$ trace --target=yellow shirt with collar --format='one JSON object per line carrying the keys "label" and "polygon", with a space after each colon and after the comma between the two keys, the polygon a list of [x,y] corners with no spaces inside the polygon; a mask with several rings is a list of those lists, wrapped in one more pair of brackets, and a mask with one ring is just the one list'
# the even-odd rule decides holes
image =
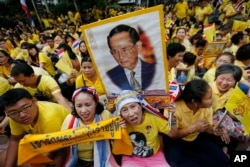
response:
{"label": "yellow shirt with collar", "polygon": [[235,65],[241,68],[243,73],[242,78],[243,79],[248,80],[248,76],[245,70],[243,69],[247,66],[240,61],[239,60],[235,60],[234,65]]}
{"label": "yellow shirt with collar", "polygon": [[213,67],[211,68],[204,74],[203,79],[204,80],[208,82],[209,83],[213,83],[215,79],[215,77],[216,67]]}
{"label": "yellow shirt with collar", "polygon": [[210,85],[212,89],[212,94],[213,102],[212,106],[213,112],[215,112],[219,109],[222,109],[225,105],[226,101],[228,100],[231,95],[233,90],[235,89],[231,88],[226,92],[222,94],[223,93],[220,93],[217,87],[216,82],[214,82],[211,84]]}
{"label": "yellow shirt with collar", "polygon": [[[76,79],[75,83],[75,87],[76,89],[80,87],[86,86],[90,86],[94,87],[99,95],[103,95],[105,94],[105,90],[101,80],[100,77],[97,76],[96,82],[94,83],[90,80],[83,74],[79,75]],[[85,80],[85,85],[84,83]]]}
{"label": "yellow shirt with collar", "polygon": [[[183,129],[188,127],[198,121],[204,119],[211,125],[213,124],[213,120],[212,118],[213,114],[212,107],[208,108],[201,108],[194,114],[193,115],[193,111],[187,107],[187,106],[183,100],[178,100],[180,101],[176,101],[176,110],[174,114],[174,115],[176,118],[177,122],[177,126],[179,129]],[[194,133],[187,135],[187,136],[182,138],[183,140],[188,141],[193,141],[196,139],[200,132],[194,132]]]}
{"label": "yellow shirt with collar", "polygon": [[238,46],[233,44],[229,49],[230,52],[235,56],[236,56],[236,53],[239,47]]}
{"label": "yellow shirt with collar", "polygon": [[66,108],[59,104],[55,103],[42,101],[38,101],[37,103],[38,107],[38,111],[39,113],[37,122],[33,128],[31,125],[26,125],[15,122],[14,120],[10,118],[10,122],[9,122],[11,130],[11,134],[14,135],[21,135],[26,133],[31,134],[42,134],[60,131],[61,127],[62,124],[67,115],[70,113]]}
{"label": "yellow shirt with collar", "polygon": [[[93,142],[86,142],[77,145],[78,157],[83,160],[88,161],[92,161],[94,160],[93,153]],[[65,130],[69,128],[68,127],[71,121],[72,117],[72,116],[70,113],[65,119],[61,127],[61,130]],[[101,116],[102,120],[106,120],[113,117],[112,116],[111,114],[108,110],[104,110],[101,114]],[[83,127],[85,126],[82,121],[79,121],[78,127]],[[96,122],[94,118],[94,121],[91,123],[95,123]]]}

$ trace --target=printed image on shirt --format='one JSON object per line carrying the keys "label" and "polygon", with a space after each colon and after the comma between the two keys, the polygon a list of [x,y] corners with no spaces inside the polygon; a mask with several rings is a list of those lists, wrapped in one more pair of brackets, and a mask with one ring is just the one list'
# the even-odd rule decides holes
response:
{"label": "printed image on shirt", "polygon": [[137,132],[131,132],[130,134],[129,132],[130,139],[133,145],[133,154],[139,156],[144,157],[148,157],[152,155],[153,155],[153,148],[149,146],[147,146],[147,142],[146,138],[143,133]]}

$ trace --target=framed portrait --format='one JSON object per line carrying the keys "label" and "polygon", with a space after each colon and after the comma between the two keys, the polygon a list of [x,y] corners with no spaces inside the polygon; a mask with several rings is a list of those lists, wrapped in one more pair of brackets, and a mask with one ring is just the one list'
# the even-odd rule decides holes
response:
{"label": "framed portrait", "polygon": [[136,11],[86,25],[80,27],[89,52],[98,74],[102,80],[109,102],[112,103],[113,99],[123,90],[135,90],[142,93],[146,98],[147,94],[158,96],[158,94],[163,95],[168,99],[168,66],[166,56],[166,47],[163,36],[164,36],[163,13],[163,6],[159,5],[154,7]]}
{"label": "framed portrait", "polygon": [[226,41],[215,41],[217,42],[213,42],[207,43],[205,47],[203,52],[204,60],[204,67],[208,69],[211,67],[214,62],[216,58],[219,54],[223,53],[224,47],[225,49]]}
{"label": "framed portrait", "polygon": [[176,77],[177,83],[181,85],[185,84],[188,80],[189,76],[189,73],[190,69],[182,68],[177,68],[176,71]]}

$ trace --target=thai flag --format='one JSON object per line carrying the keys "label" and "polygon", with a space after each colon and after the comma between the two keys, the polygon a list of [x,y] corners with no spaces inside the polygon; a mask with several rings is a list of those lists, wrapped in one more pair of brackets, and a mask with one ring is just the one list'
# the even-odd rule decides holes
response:
{"label": "thai flag", "polygon": [[242,0],[240,1],[234,5],[234,6],[236,10],[237,12],[238,10],[238,12],[242,10],[243,6],[244,0]]}
{"label": "thai flag", "polygon": [[64,48],[58,49],[53,52],[57,54],[59,59],[63,57],[64,53],[64,49],[62,49]]}
{"label": "thai flag", "polygon": [[141,104],[143,108],[147,110],[149,112],[155,115],[167,120],[167,118],[162,114],[161,113],[159,110],[160,109],[155,108],[148,103],[143,97],[142,95],[138,94],[137,97],[140,101]]}
{"label": "thai flag", "polygon": [[181,92],[179,85],[177,82],[178,81],[172,80],[169,82],[169,87],[170,101],[173,102],[180,96]]}
{"label": "thai flag", "polygon": [[35,25],[33,20],[31,16],[28,8],[26,4],[26,1],[24,0],[20,0],[21,6],[22,8],[26,14],[26,16],[28,20],[30,25],[34,27]]}
{"label": "thai flag", "polygon": [[71,47],[75,50],[77,50],[79,47],[81,40],[75,40],[72,45]]}

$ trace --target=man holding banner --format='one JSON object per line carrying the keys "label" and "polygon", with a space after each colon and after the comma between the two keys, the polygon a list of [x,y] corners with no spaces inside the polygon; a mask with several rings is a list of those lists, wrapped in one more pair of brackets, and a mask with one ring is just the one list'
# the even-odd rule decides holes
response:
{"label": "man holding banner", "polygon": [[[11,136],[9,140],[9,144],[7,150],[4,166],[12,167],[17,165],[17,157],[20,153],[18,149],[18,145],[20,140],[27,134],[44,134],[53,132],[60,131],[61,125],[66,116],[69,114],[69,111],[61,105],[54,103],[37,101],[29,92],[24,89],[20,88],[15,88],[17,89],[12,89],[3,94],[0,99],[0,103],[3,107],[6,115],[10,118],[9,123],[11,130]],[[52,153],[48,155],[52,157]]]}

